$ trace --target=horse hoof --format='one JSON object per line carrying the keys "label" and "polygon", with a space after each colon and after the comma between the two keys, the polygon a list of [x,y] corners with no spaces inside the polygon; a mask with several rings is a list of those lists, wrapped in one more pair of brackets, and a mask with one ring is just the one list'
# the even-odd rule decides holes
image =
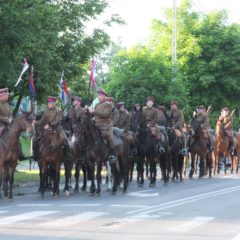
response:
{"label": "horse hoof", "polygon": [[79,193],[79,188],[75,188],[74,191],[74,193]]}
{"label": "horse hoof", "polygon": [[81,190],[82,192],[86,192],[86,187],[85,186],[81,188]]}
{"label": "horse hoof", "polygon": [[65,193],[65,196],[70,196],[70,192],[69,191],[65,191],[64,195]]}

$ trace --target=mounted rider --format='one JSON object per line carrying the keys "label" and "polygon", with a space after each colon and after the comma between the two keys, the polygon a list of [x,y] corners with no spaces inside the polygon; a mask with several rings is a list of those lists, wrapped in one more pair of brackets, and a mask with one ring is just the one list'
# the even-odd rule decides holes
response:
{"label": "mounted rider", "polygon": [[166,122],[165,109],[165,107],[163,106],[159,106],[158,109],[158,122],[157,122],[159,126],[165,126]]}
{"label": "mounted rider", "polygon": [[6,126],[12,121],[12,117],[10,111],[8,102],[9,96],[8,88],[4,88],[0,89],[0,136]]}
{"label": "mounted rider", "polygon": [[111,97],[107,97],[106,100],[108,102],[111,104],[112,104],[113,109],[112,116],[111,115],[113,127],[117,127],[117,123],[119,118],[119,112],[117,108],[115,106],[115,102],[113,98]]}
{"label": "mounted rider", "polygon": [[160,131],[157,125],[158,119],[158,110],[154,107],[153,106],[154,102],[154,98],[150,96],[148,96],[146,104],[147,106],[143,108],[143,114],[144,114],[147,126],[148,127],[152,130],[151,131],[152,135],[156,138],[157,142],[160,138]]}
{"label": "mounted rider", "polygon": [[201,105],[196,107],[196,116],[197,120],[200,124],[200,126],[203,131],[203,132],[205,139],[207,139],[210,151],[212,151],[214,147],[212,146],[214,145],[213,142],[212,137],[209,131],[210,130],[210,126],[209,113],[207,112],[205,107]]}
{"label": "mounted rider", "polygon": [[83,117],[87,116],[86,115],[85,109],[82,106],[82,98],[77,96],[73,96],[75,97],[72,97],[72,108],[69,110],[68,115],[69,118],[71,122],[75,121],[80,118]]}
{"label": "mounted rider", "polygon": [[50,129],[48,128],[53,128],[58,131],[59,131],[60,136],[59,143],[61,145],[65,148],[65,158],[69,149],[69,147],[67,137],[63,130],[61,126],[61,124],[63,117],[63,112],[56,107],[57,98],[56,100],[56,98],[51,96],[52,97],[48,97],[47,102],[47,108],[45,109],[41,118],[39,121],[34,121],[36,127],[41,127],[45,130]]}
{"label": "mounted rider", "polygon": [[170,104],[170,109],[167,113],[167,117],[171,119],[173,124],[172,127],[174,130],[177,137],[180,138],[181,146],[182,150],[180,151],[184,154],[186,154],[186,137],[183,130],[184,128],[184,117],[182,111],[178,108],[178,104],[177,101],[171,101]]}
{"label": "mounted rider", "polygon": [[116,158],[114,148],[113,133],[112,114],[114,110],[112,103],[108,102],[107,99],[107,93],[103,90],[100,89],[96,92],[98,93],[98,97],[99,103],[93,108],[89,109],[90,113],[93,113],[95,117],[95,123],[97,127],[98,127],[102,134],[102,137],[106,139],[109,145],[109,161],[115,162]]}
{"label": "mounted rider", "polygon": [[220,115],[218,119],[223,125],[225,130],[226,135],[229,140],[229,148],[230,150],[233,146],[233,122],[232,117],[229,113],[229,111],[228,107],[224,107],[222,110]]}
{"label": "mounted rider", "polygon": [[117,123],[117,127],[121,129],[128,130],[130,130],[131,118],[131,116],[125,108],[125,104],[124,102],[120,102],[117,104],[117,108],[119,113],[119,117]]}

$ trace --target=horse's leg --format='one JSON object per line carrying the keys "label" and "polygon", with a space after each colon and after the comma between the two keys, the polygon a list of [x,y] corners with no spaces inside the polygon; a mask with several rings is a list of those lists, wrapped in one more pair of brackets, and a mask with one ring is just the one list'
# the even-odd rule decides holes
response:
{"label": "horse's leg", "polygon": [[193,175],[195,171],[195,154],[191,153],[191,161],[190,165],[189,178],[192,179],[193,177]]}
{"label": "horse's leg", "polygon": [[86,163],[81,163],[82,170],[83,174],[83,184],[81,190],[81,191],[85,192],[87,188],[87,168],[88,170]]}
{"label": "horse's leg", "polygon": [[226,167],[227,163],[226,161],[228,160],[226,160],[227,156],[227,155],[226,151],[223,155],[224,165],[224,174],[227,174],[227,165]]}
{"label": "horse's leg", "polygon": [[216,157],[216,161],[217,173],[218,175],[220,172],[220,162],[219,164],[220,153],[217,153]]}
{"label": "horse's leg", "polygon": [[79,192],[79,183],[80,169],[80,159],[76,159],[75,162],[75,175],[74,173],[75,179],[75,184],[74,191],[75,193]]}
{"label": "horse's leg", "polygon": [[46,185],[48,175],[47,174],[47,169],[48,167],[46,162],[44,161],[42,161],[41,168],[41,175],[42,173],[41,182],[42,180],[41,187],[41,194],[43,198],[44,196]]}
{"label": "horse's leg", "polygon": [[180,178],[181,183],[183,180],[182,174],[183,172],[184,159],[184,155],[180,154],[179,153],[178,160],[178,170]]}
{"label": "horse's leg", "polygon": [[143,186],[144,182],[144,156],[140,154],[138,157],[137,166],[138,175],[139,179],[139,184],[137,185],[142,186]]}
{"label": "horse's leg", "polygon": [[58,161],[55,166],[55,173],[54,184],[54,188],[55,190],[54,195],[59,196],[60,191],[59,189],[60,179],[60,175],[61,163],[62,162]]}
{"label": "horse's leg", "polygon": [[199,174],[199,178],[202,178],[204,175],[204,155],[200,155],[202,156],[198,156],[200,157],[199,160],[200,161],[199,164],[199,169],[200,167]]}
{"label": "horse's leg", "polygon": [[8,198],[11,199],[13,198],[13,190],[12,192],[14,180],[14,175],[16,167],[17,160],[16,163],[15,163],[11,166],[9,166],[9,191]]}
{"label": "horse's leg", "polygon": [[111,174],[111,164],[110,166],[109,161],[106,161],[106,165],[107,175],[108,180],[107,183],[108,187],[107,185],[107,191],[110,191],[112,189]]}
{"label": "horse's leg", "polygon": [[65,185],[63,191],[64,191],[66,195],[69,195],[70,194],[69,189],[69,184],[71,177],[72,164],[70,160],[66,160],[64,161],[65,177]]}
{"label": "horse's leg", "polygon": [[100,195],[101,191],[101,176],[102,166],[102,162],[99,162],[97,166],[97,174],[96,179],[97,177],[97,188],[96,193]]}
{"label": "horse's leg", "polygon": [[[3,170],[1,170],[0,173],[0,200],[1,198],[2,187],[3,179]],[[1,169],[2,169],[2,168],[1,167]]]}
{"label": "horse's leg", "polygon": [[91,181],[90,192],[92,194],[94,194],[96,192],[95,177],[95,167],[94,163],[90,163],[92,164],[89,164],[89,173]]}
{"label": "horse's leg", "polygon": [[6,199],[8,196],[8,190],[9,176],[9,165],[5,165],[4,172],[4,180],[3,184],[4,196]]}

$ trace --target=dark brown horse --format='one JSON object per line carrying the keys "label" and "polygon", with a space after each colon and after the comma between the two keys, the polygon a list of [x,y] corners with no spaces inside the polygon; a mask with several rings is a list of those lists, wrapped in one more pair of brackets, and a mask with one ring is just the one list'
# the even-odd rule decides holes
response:
{"label": "dark brown horse", "polygon": [[58,196],[59,194],[60,169],[64,158],[64,147],[61,142],[60,137],[59,129],[49,128],[48,129],[44,131],[44,136],[43,143],[41,147],[41,156],[40,163],[42,176],[41,181],[41,192],[42,196],[44,196],[47,178],[48,176],[48,169],[50,165],[54,171],[53,178],[53,196]]}
{"label": "dark brown horse", "polygon": [[[101,190],[101,177],[102,163],[108,160],[109,153],[109,146],[107,142],[102,138],[102,134],[100,131],[90,119],[84,117],[85,125],[87,130],[85,135],[86,145],[86,161],[90,171],[89,173],[91,182],[90,192],[100,194]],[[121,138],[122,143],[117,145],[115,148],[115,153],[117,157],[116,162],[110,162],[111,168],[113,175],[113,183],[112,192],[115,193],[120,185],[121,180],[123,180],[123,192],[127,192],[128,174],[128,140],[126,136],[122,136]],[[95,183],[95,163],[97,166],[97,176],[96,174],[97,182],[97,189]]]}
{"label": "dark brown horse", "polygon": [[12,191],[14,179],[14,175],[19,155],[19,142],[20,134],[26,130],[28,134],[33,131],[32,124],[32,119],[30,113],[22,113],[14,119],[12,123],[4,129],[0,137],[0,196],[1,198],[2,182],[3,186],[4,196],[11,199],[13,195]]}
{"label": "dark brown horse", "polygon": [[201,127],[201,122],[198,121],[196,117],[193,117],[190,122],[188,134],[189,136],[189,151],[191,154],[191,168],[189,174],[189,178],[192,178],[195,171],[195,166],[196,166],[195,162],[198,156],[199,158],[199,165],[200,169],[199,174],[199,178],[203,177],[205,174],[205,169],[207,169],[209,173],[209,177],[211,177],[212,173],[212,163],[211,152],[208,151],[208,139],[205,138],[203,129]]}

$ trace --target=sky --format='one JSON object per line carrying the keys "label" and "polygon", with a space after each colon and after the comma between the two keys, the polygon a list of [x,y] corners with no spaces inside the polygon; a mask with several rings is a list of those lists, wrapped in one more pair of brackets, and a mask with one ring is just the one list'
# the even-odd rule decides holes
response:
{"label": "sky", "polygon": [[[122,26],[114,25],[109,29],[105,29],[110,35],[112,39],[116,42],[121,41],[122,45],[126,47],[131,47],[131,46],[141,42],[144,42],[150,34],[151,19],[155,18],[158,19],[164,20],[164,8],[172,8],[172,0],[108,0],[109,6],[104,13],[98,20],[90,24],[89,29],[92,28],[92,24],[95,27],[101,27],[103,26],[102,22],[108,18],[110,18],[111,14],[118,14],[126,21],[126,25]],[[193,6],[196,10],[201,12],[206,13],[216,10],[220,10],[225,9],[228,13],[229,18],[229,22],[235,22],[240,23],[240,0],[192,0]],[[182,0],[177,0],[178,5]]]}

